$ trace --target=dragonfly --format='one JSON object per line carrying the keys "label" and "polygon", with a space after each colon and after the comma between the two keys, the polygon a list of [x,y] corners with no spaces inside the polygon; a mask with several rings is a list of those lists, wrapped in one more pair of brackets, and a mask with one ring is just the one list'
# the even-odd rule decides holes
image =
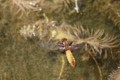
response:
{"label": "dragonfly", "polygon": [[58,45],[59,46],[62,51],[63,49],[63,54],[64,52],[66,56],[68,61],[73,68],[75,67],[75,59],[72,52],[76,49],[75,48],[71,46],[72,42],[70,42],[65,38],[61,40]]}

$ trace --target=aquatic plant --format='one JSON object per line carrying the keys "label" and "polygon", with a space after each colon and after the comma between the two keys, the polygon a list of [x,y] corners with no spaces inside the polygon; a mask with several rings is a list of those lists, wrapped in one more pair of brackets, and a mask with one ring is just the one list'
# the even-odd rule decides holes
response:
{"label": "aquatic plant", "polygon": [[27,15],[32,11],[41,11],[42,9],[39,4],[37,0],[9,0],[8,2],[11,7],[10,6],[12,12],[15,8],[16,12],[15,10],[16,14],[20,14],[21,17],[23,14]]}
{"label": "aquatic plant", "polygon": [[53,1],[45,0],[9,0],[5,2],[10,5],[9,6],[11,10],[11,12],[15,12],[15,14],[19,14],[20,18],[21,16],[30,14],[32,12],[39,12],[50,15],[54,14],[55,15],[59,15],[57,14],[61,13],[61,15],[65,15],[66,12],[66,15],[73,15],[75,13],[81,13],[80,10],[81,4],[81,0],[59,0],[61,1],[57,0],[51,0]]}
{"label": "aquatic plant", "polygon": [[[41,40],[47,42],[46,45],[52,42],[53,42],[51,45],[53,45],[54,42],[57,44],[60,41],[63,39],[67,39],[68,41],[72,42],[72,46],[84,44],[85,50],[89,50],[90,47],[97,55],[98,52],[101,56],[103,50],[106,49],[114,48],[119,46],[118,42],[119,44],[118,36],[110,35],[106,33],[105,32],[104,30],[99,28],[100,29],[95,30],[93,29],[89,30],[87,27],[86,29],[81,25],[77,27],[76,26],[72,27],[72,26],[66,23],[62,23],[62,24],[57,26],[55,23],[58,23],[55,21],[47,22],[44,20],[40,20],[35,23],[35,24],[22,27],[20,31],[21,35],[25,37],[27,40],[27,38],[38,37],[40,41]],[[52,48],[53,47],[47,47],[49,48],[54,49],[55,47]],[[55,42],[57,41],[57,43]]]}
{"label": "aquatic plant", "polygon": [[[57,80],[63,79],[61,78],[63,77],[68,79],[70,79],[64,75],[67,75],[72,72],[70,70],[75,70],[70,67],[78,68],[77,67],[80,69],[76,69],[76,73],[81,73],[87,71],[88,75],[90,72],[90,78],[86,78],[82,80],[88,80],[93,79],[91,75],[92,74],[91,70],[81,68],[81,63],[83,62],[77,63],[78,62],[79,62],[77,58],[81,59],[81,55],[87,54],[89,58],[88,65],[92,63],[91,59],[94,61],[99,73],[100,79],[101,80],[105,79],[104,78],[104,72],[107,72],[107,69],[103,70],[104,67],[108,66],[109,62],[108,64],[107,57],[110,61],[111,56],[115,55],[117,54],[117,50],[115,50],[119,48],[119,34],[114,34],[114,29],[110,32],[108,28],[108,27],[111,28],[115,26],[119,26],[119,9],[119,5],[114,2],[115,1],[107,0],[108,1],[100,0],[5,0],[7,1],[1,0],[0,2],[7,2],[7,6],[6,10],[5,10],[1,10],[6,8],[1,8],[0,14],[4,11],[7,15],[8,16],[4,18],[8,21],[7,22],[3,20],[2,25],[2,26],[6,26],[9,25],[9,27],[2,28],[0,33],[3,33],[1,35],[3,35],[4,39],[1,39],[2,43],[0,43],[0,45],[4,43],[4,40],[8,41],[6,44],[8,48],[9,45],[7,44],[10,39],[14,38],[11,42],[10,49],[11,49],[9,52],[6,51],[7,57],[7,58],[12,57],[7,54],[7,53],[11,53],[15,52],[16,54],[14,55],[12,56],[16,57],[17,53],[18,57],[21,62],[21,64],[17,64],[21,66],[22,62],[24,63],[23,68],[21,72],[25,70],[27,75],[28,75],[26,79],[27,80],[31,79],[31,76],[34,69],[38,71],[37,69],[42,70],[40,69],[42,65],[46,67],[46,65],[48,66],[45,61],[49,61],[54,55],[54,54],[48,58],[46,58],[47,55],[51,55],[44,52],[40,51],[41,49],[45,49],[45,51],[53,51],[52,53],[63,53],[61,54],[57,54],[60,61],[58,61],[55,65],[55,58],[52,65],[51,63],[52,61],[48,64],[54,66],[54,68],[50,69],[51,68],[47,67],[51,71],[53,70],[53,74],[52,72],[50,73],[52,74],[58,75],[54,78],[55,80],[58,76]],[[69,64],[72,66],[68,67],[66,68],[70,68],[67,73],[68,74],[63,75],[65,71],[66,65],[65,60],[65,56]],[[18,53],[23,54],[22,56],[26,56],[27,52],[32,54],[27,54],[30,58],[26,59],[27,57],[22,61],[20,59]],[[31,44],[34,39],[36,43],[37,44],[41,47],[34,47],[34,51],[32,48],[33,44],[31,46]],[[19,37],[18,33],[17,33],[20,28],[20,35],[24,37],[27,41],[26,41],[20,37],[20,39],[17,43],[18,35]],[[16,75],[15,75],[14,71],[15,70],[19,72],[18,68],[14,69],[12,68],[13,73],[14,77],[12,78],[16,79]],[[17,61],[16,58],[15,59],[15,60],[10,58],[11,60],[8,59],[8,62],[12,60],[15,62]],[[109,20],[113,21],[113,25],[109,24]],[[24,43],[20,44],[19,43],[20,40],[23,40]],[[13,51],[11,51],[15,46],[18,48]],[[37,73],[35,74],[41,77],[41,73]],[[36,58],[34,55],[39,56],[38,58],[34,60],[33,58]],[[19,76],[18,78],[23,79],[24,77]],[[61,66],[61,69],[56,69],[56,66],[60,68]],[[4,60],[3,58],[3,63],[6,67],[7,64],[4,64]],[[35,67],[31,69],[31,65]],[[110,68],[114,65],[109,65]],[[80,75],[75,78],[81,77],[81,75]],[[101,26],[104,28],[99,28],[99,26]],[[39,53],[37,55],[32,53],[37,53]],[[11,9],[11,12],[9,12],[9,9]],[[15,17],[14,14],[18,14]],[[106,15],[108,19],[106,21]],[[5,37],[9,35],[9,38]],[[101,67],[102,60],[104,64],[103,63]],[[29,75],[29,72],[31,72],[31,75]],[[31,64],[32,60],[33,59],[33,63]],[[103,61],[105,58],[106,62]],[[28,60],[29,61],[23,62],[26,60]],[[12,17],[7,17],[10,15]],[[77,54],[72,54],[74,53],[79,53]],[[41,60],[41,56],[42,58],[44,60]],[[34,63],[37,61],[38,61],[38,63]],[[39,68],[39,63],[41,63]],[[28,65],[26,68],[26,63]],[[18,47],[16,44],[19,44]],[[29,45],[29,49],[27,48]],[[58,71],[56,70],[60,70],[60,72]],[[76,76],[76,74],[72,77]],[[24,16],[27,15],[27,17]],[[116,56],[115,59],[117,59]],[[42,12],[42,17],[41,15]],[[80,14],[82,13],[83,15]],[[33,16],[28,16],[31,15]],[[35,19],[32,18],[34,17]],[[80,24],[75,24],[78,23]],[[11,33],[13,34],[8,34]],[[27,47],[25,46],[28,45]],[[78,55],[77,57],[75,56]],[[46,80],[48,79],[47,77]]]}
{"label": "aquatic plant", "polygon": [[107,19],[111,19],[113,22],[115,26],[120,26],[120,10],[119,9],[120,5],[118,3],[120,2],[116,0],[111,0],[103,1],[97,0],[93,2],[93,5],[95,9],[99,11],[102,15],[105,15],[109,18]]}
{"label": "aquatic plant", "polygon": [[[95,56],[100,55],[102,55],[105,51],[107,56],[107,51],[109,51],[114,48],[117,48],[119,45],[119,41],[117,36],[107,34],[103,29],[99,29],[95,30],[91,29],[91,30],[87,28],[85,30],[82,25],[76,26],[74,26],[74,27],[66,23],[62,23],[61,25],[56,25],[57,22],[55,21],[46,22],[45,20],[39,20],[34,24],[30,26],[30,25],[22,27],[20,31],[20,34],[26,39],[36,37],[39,39],[39,45],[47,49],[54,50],[60,50],[65,53],[69,63],[70,63],[72,67],[75,67],[75,59],[73,55],[72,56],[72,51],[77,50],[79,50],[79,47],[80,49],[82,44],[84,48],[93,59],[95,62],[98,68],[100,75],[100,77],[102,77],[101,73],[102,73],[97,62],[95,58]],[[102,80],[102,78],[100,79]]]}
{"label": "aquatic plant", "polygon": [[112,72],[109,76],[108,80],[120,80],[120,68],[118,66],[118,69],[113,71]]}

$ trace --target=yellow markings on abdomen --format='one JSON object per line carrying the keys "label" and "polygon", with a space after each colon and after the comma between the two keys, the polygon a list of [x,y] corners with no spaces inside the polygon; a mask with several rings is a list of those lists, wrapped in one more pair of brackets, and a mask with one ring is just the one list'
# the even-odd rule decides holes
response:
{"label": "yellow markings on abdomen", "polygon": [[69,50],[66,51],[66,56],[68,61],[72,67],[75,67],[75,59],[71,51]]}

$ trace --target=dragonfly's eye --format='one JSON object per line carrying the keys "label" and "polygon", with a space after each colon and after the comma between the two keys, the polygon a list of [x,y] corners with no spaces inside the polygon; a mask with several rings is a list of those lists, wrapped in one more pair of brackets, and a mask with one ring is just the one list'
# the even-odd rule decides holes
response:
{"label": "dragonfly's eye", "polygon": [[65,47],[59,47],[60,51],[65,51]]}
{"label": "dragonfly's eye", "polygon": [[65,53],[66,50],[65,47],[59,47],[59,51],[62,53]]}

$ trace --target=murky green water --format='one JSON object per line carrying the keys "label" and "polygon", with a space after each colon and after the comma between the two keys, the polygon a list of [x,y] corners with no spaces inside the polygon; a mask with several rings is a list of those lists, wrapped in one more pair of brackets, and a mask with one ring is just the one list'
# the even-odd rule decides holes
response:
{"label": "murky green water", "polygon": [[[0,80],[99,80],[100,78],[99,72],[95,62],[91,57],[88,59],[82,60],[87,57],[86,56],[84,51],[82,51],[82,47],[77,51],[73,54],[75,58],[76,62],[76,67],[72,68],[68,62],[66,56],[60,52],[58,51],[52,51],[47,49],[40,46],[37,38],[25,40],[20,34],[20,29],[25,25],[32,24],[36,22],[37,20],[45,18],[42,16],[43,12],[31,11],[30,11],[28,15],[26,15],[27,11],[24,13],[18,11],[18,6],[11,4],[11,2],[16,0],[11,0],[10,2],[6,0],[0,0]],[[75,24],[81,24],[87,28],[97,30],[98,28],[102,28],[105,30],[106,34],[113,34],[117,35],[119,40],[120,15],[120,9],[118,9],[119,5],[120,5],[120,1],[116,2],[113,2],[109,0],[105,2],[103,1],[105,0],[95,0],[97,1],[91,0],[81,0],[80,13],[76,13],[74,10],[74,0],[70,6],[72,6],[72,8],[68,8],[62,9],[61,5],[59,5],[56,3],[61,1],[56,0],[55,4],[55,0],[45,0],[52,3],[49,3],[51,4],[46,3],[42,6],[44,6],[43,10],[46,14],[50,21],[54,20],[58,22],[58,24],[60,24],[65,21],[66,22],[72,25]],[[119,64],[120,57],[119,52],[119,45],[117,48],[113,49],[111,54],[108,50],[107,58],[104,58],[104,55],[100,56],[96,56],[96,59],[98,63],[101,70],[103,76],[103,80],[108,80],[109,74],[118,68]],[[108,7],[109,2],[111,2],[111,6],[115,7],[112,13],[111,9],[107,9]],[[117,12],[118,10],[118,16],[112,14],[116,11]],[[117,80],[119,79],[114,79]]]}

